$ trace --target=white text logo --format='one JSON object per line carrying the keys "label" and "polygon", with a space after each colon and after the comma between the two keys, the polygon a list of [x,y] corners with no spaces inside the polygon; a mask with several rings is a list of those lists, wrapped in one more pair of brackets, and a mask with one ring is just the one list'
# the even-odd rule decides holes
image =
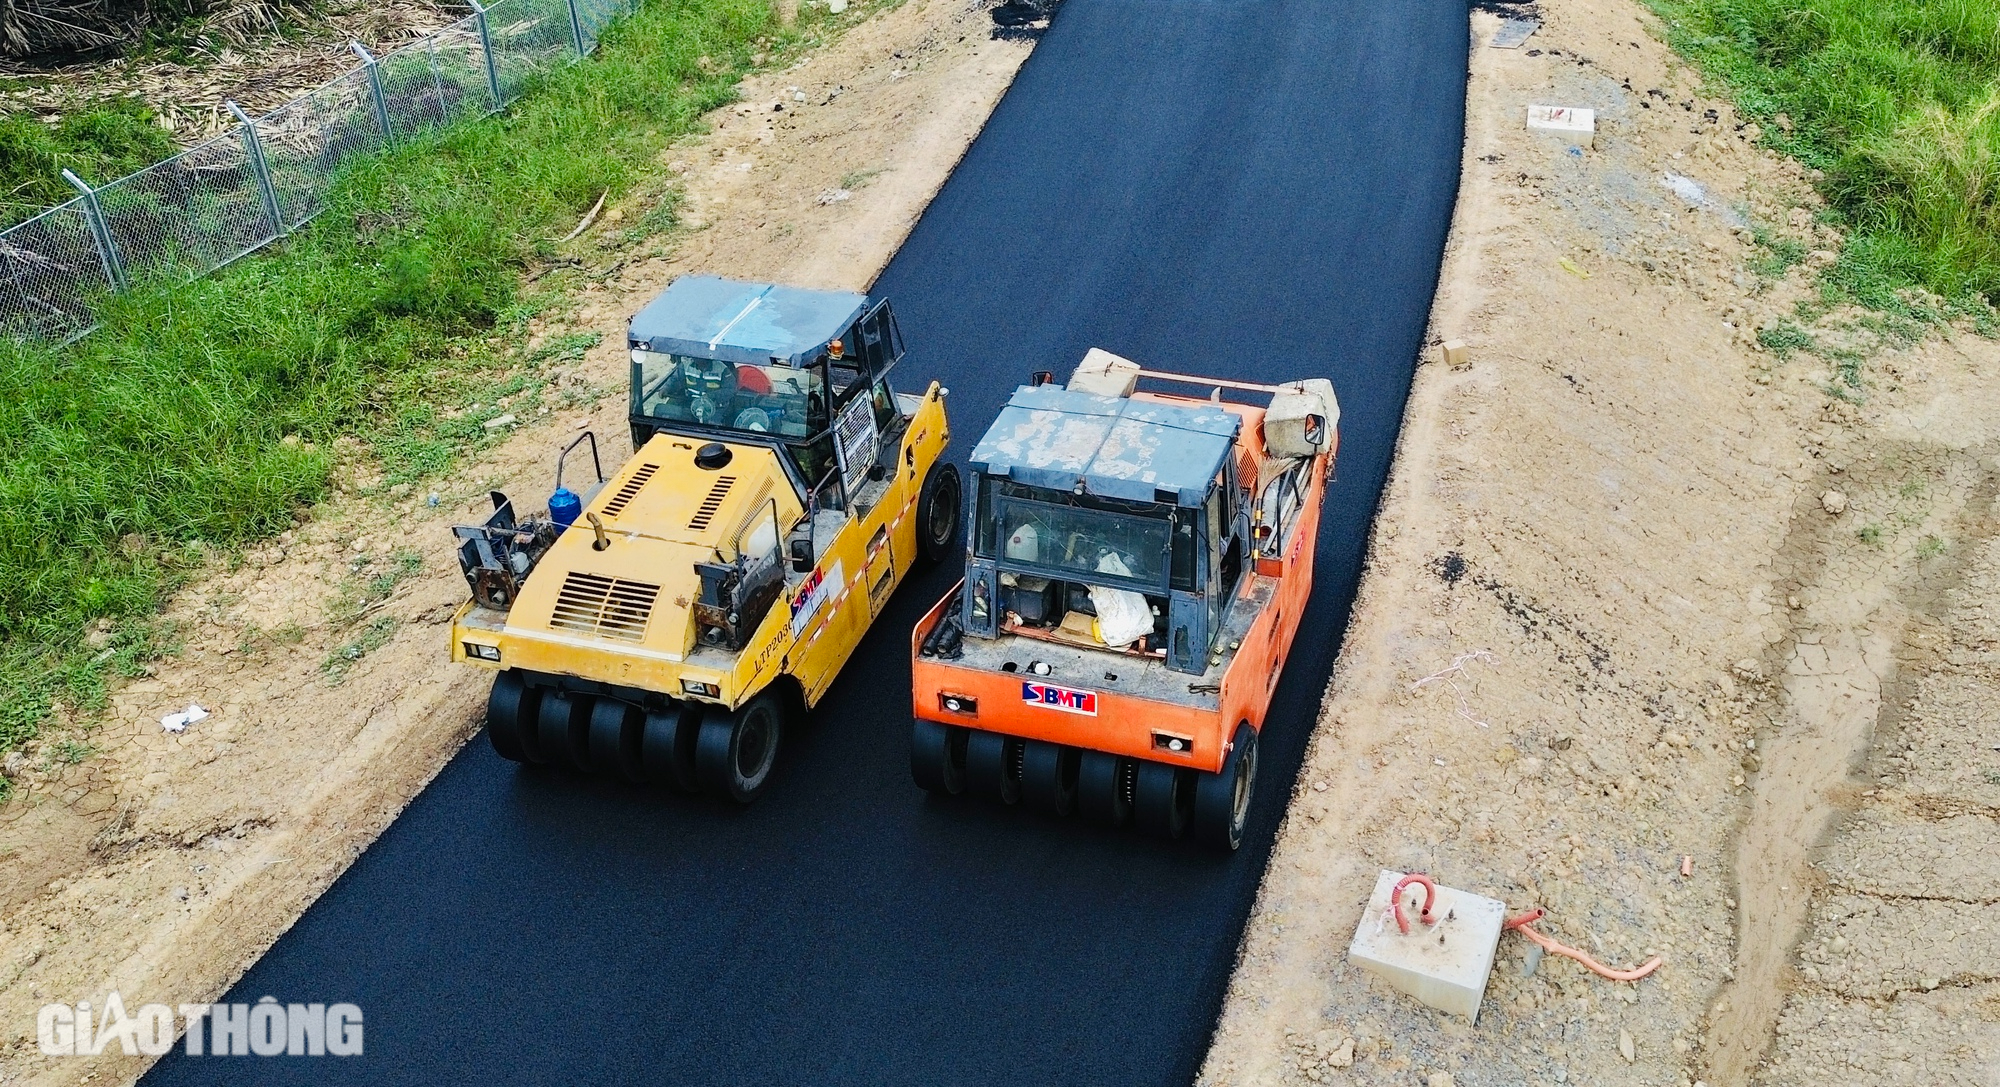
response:
{"label": "white text logo", "polygon": [[363,1013],[354,1003],[281,1004],[268,995],[254,1004],[146,1004],[129,1014],[120,994],[114,990],[97,1008],[90,1002],[43,1005],[36,1020],[40,1052],[52,1056],[95,1056],[109,1051],[132,1055],[161,1055],[171,1048],[184,1023],[187,1055],[240,1056],[355,1056],[363,1053]]}

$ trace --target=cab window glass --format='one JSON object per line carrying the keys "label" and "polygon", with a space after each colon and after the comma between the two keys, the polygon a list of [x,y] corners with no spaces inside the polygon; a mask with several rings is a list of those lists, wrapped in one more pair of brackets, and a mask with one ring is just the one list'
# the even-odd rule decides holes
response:
{"label": "cab window glass", "polygon": [[693,422],[701,425],[804,439],[826,429],[828,415],[820,377],[811,371],[782,366],[762,366],[664,353],[635,351],[634,402],[640,414],[663,420]]}

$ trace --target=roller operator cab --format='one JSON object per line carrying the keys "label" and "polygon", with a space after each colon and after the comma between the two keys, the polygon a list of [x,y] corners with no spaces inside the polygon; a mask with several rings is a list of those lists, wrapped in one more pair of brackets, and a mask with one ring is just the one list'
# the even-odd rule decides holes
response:
{"label": "roller operator cab", "polygon": [[[1254,782],[1258,737],[1309,595],[1321,500],[1337,444],[1338,407],[1330,382],[1315,379],[1270,386],[1153,372],[1094,349],[1063,388],[1045,380],[1018,389],[972,454],[966,495],[967,555],[964,582],[927,614],[913,636],[913,777],[936,793],[974,793],[1178,837],[1186,831],[1229,850],[1240,845]],[[1137,391],[1141,380],[1203,390],[1196,396]]]}
{"label": "roller operator cab", "polygon": [[[488,707],[488,735],[499,754],[514,761],[550,764],[750,801],[765,789],[785,725],[816,703],[910,568],[956,551],[961,489],[957,468],[939,460],[949,438],[943,390],[934,382],[921,397],[894,392],[888,374],[904,350],[889,303],[857,295],[691,276],[679,279],[633,318],[629,333],[633,457],[607,476],[597,464],[595,437],[582,434],[560,455],[547,514],[522,518],[498,491],[486,522],[456,528],[460,560],[473,594],[452,624],[452,658],[497,671]],[[578,478],[587,442],[591,478]]]}

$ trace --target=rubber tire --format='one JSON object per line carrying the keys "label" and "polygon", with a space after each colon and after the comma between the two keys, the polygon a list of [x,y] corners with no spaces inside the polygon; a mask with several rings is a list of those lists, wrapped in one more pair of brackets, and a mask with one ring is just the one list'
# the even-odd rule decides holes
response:
{"label": "rubber tire", "polygon": [[965,728],[917,718],[913,724],[911,747],[911,774],[919,788],[941,795],[959,795],[965,790],[967,781],[966,758],[968,736]]}
{"label": "rubber tire", "polygon": [[643,738],[643,714],[635,707],[613,698],[600,698],[592,708],[589,725],[589,763],[600,773],[616,776],[634,784],[645,780],[641,746]]}
{"label": "rubber tire", "polygon": [[699,704],[676,702],[663,712],[646,714],[643,722],[640,746],[640,760],[646,780],[685,793],[694,793],[701,790],[695,769],[695,750],[704,709]]}
{"label": "rubber tire", "polygon": [[545,691],[540,701],[536,734],[536,746],[548,764],[582,773],[590,772],[589,753],[589,721],[590,699],[586,696],[572,696],[559,691]]}
{"label": "rubber tire", "polygon": [[532,741],[539,711],[539,690],[527,685],[516,671],[508,670],[496,675],[489,697],[487,716],[488,738],[496,753],[508,760],[519,763],[539,763],[543,761]]}
{"label": "rubber tire", "polygon": [[1147,760],[1139,761],[1134,791],[1133,815],[1136,827],[1143,833],[1172,840],[1180,838],[1187,827],[1193,809],[1194,791],[1191,773],[1179,768]]}
{"label": "rubber tire", "polygon": [[1132,788],[1133,759],[1097,751],[1083,751],[1079,762],[1078,779],[1078,809],[1083,817],[1093,822],[1113,827],[1124,826],[1132,817]]}
{"label": "rubber tire", "polygon": [[1232,852],[1240,847],[1254,790],[1257,762],[1258,733],[1245,721],[1237,728],[1230,752],[1219,773],[1201,773],[1197,775],[1192,826],[1196,839],[1205,844]]}
{"label": "rubber tire", "polygon": [[959,536],[962,519],[962,485],[958,468],[953,463],[933,463],[921,486],[917,506],[916,534],[921,565],[934,566],[952,557],[959,549]]}
{"label": "rubber tire", "polygon": [[728,715],[711,714],[702,721],[696,742],[695,763],[697,776],[705,790],[745,805],[755,800],[768,785],[784,725],[784,701],[767,689]]}
{"label": "rubber tire", "polygon": [[1025,743],[1022,758],[1021,790],[1024,803],[1031,808],[1058,816],[1068,816],[1076,807],[1081,752],[1074,748],[1040,740],[1030,740]]}
{"label": "rubber tire", "polygon": [[968,736],[966,748],[966,781],[969,794],[1003,805],[1013,805],[1019,801],[1021,793],[1019,771],[1022,740],[1018,738],[981,730],[972,730]]}

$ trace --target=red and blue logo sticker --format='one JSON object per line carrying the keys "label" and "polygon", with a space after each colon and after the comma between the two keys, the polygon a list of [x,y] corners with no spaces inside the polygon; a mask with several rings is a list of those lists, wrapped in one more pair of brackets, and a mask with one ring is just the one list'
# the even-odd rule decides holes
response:
{"label": "red and blue logo sticker", "polygon": [[1022,698],[1024,702],[1045,708],[1095,717],[1098,713],[1098,692],[1072,689],[1056,685],[1023,681],[1022,686]]}

